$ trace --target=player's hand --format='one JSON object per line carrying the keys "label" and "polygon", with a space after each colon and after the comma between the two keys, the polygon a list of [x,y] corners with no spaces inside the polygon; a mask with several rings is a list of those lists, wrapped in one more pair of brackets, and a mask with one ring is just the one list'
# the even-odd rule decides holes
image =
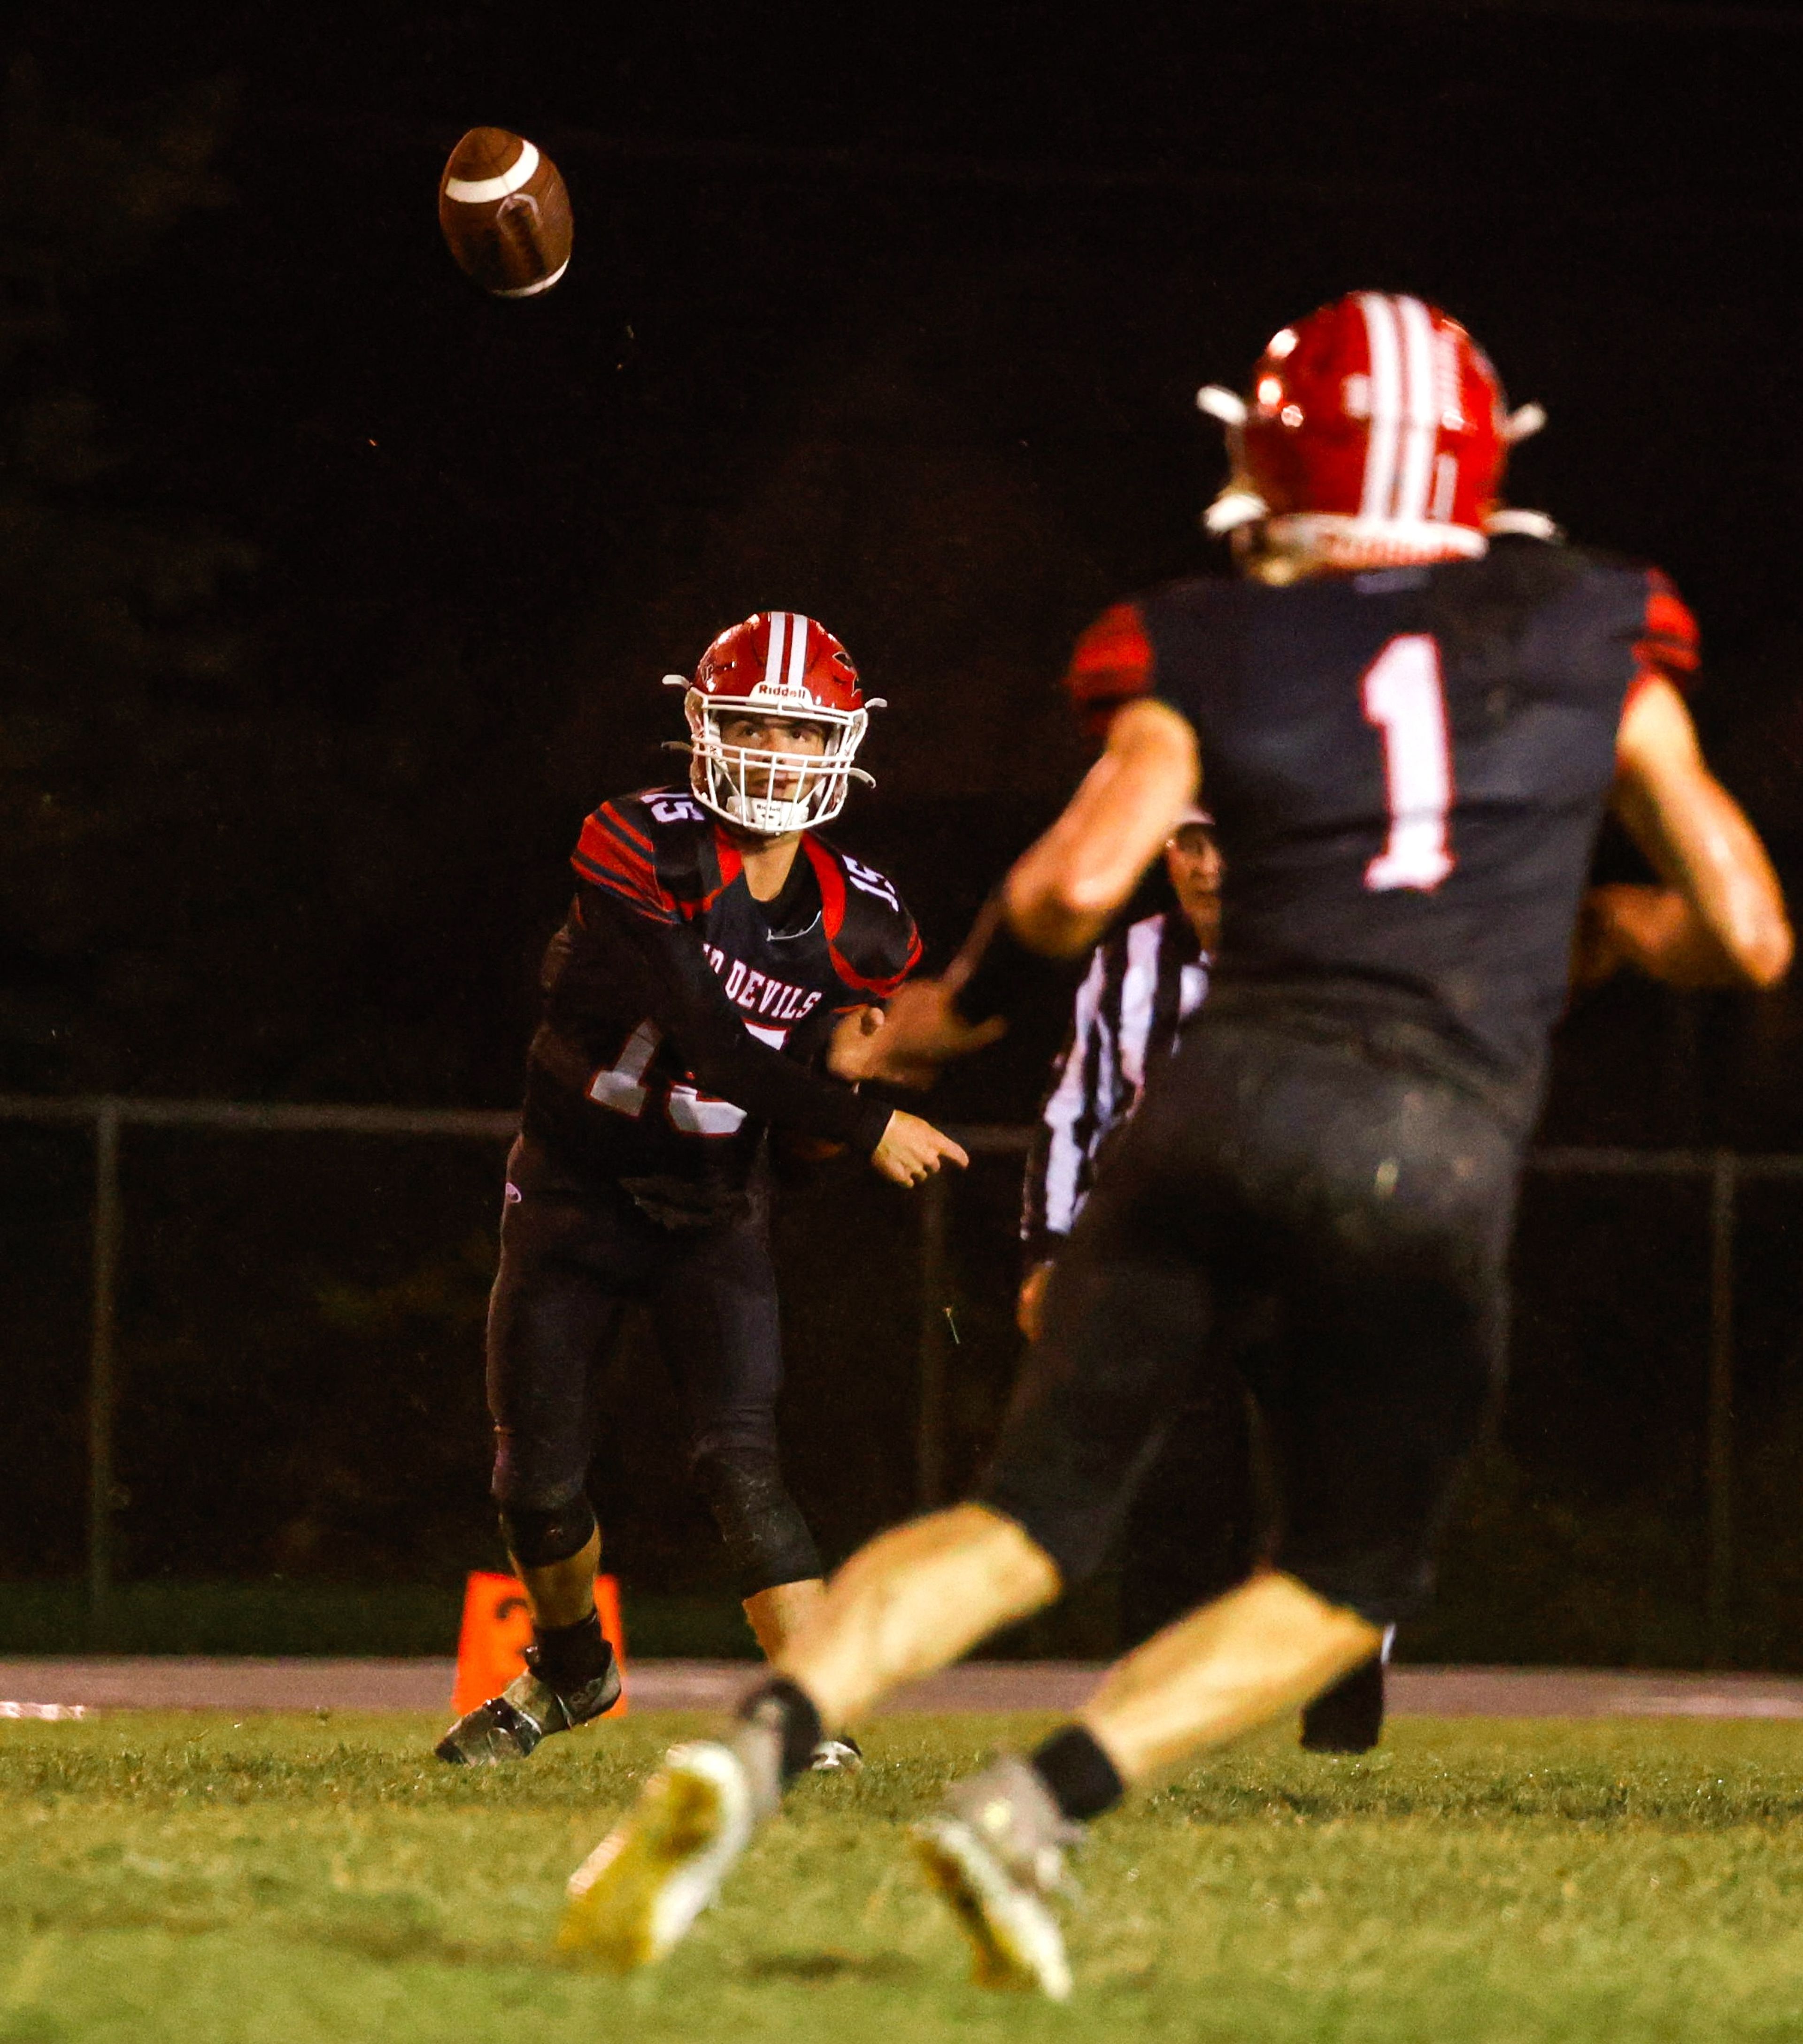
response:
{"label": "player's hand", "polygon": [[1016,1319],[1019,1331],[1029,1342],[1036,1343],[1040,1337],[1043,1301],[1053,1266],[1050,1258],[1036,1263],[1023,1281],[1017,1293]]}
{"label": "player's hand", "polygon": [[882,1009],[868,1004],[852,1010],[836,1023],[829,1041],[826,1060],[828,1069],[837,1078],[855,1083],[872,1076],[871,1041],[885,1025],[886,1017]]}
{"label": "player's hand", "polygon": [[1693,987],[1736,984],[1733,964],[1680,889],[1655,884],[1613,884],[1591,889],[1584,897],[1573,954],[1572,977],[1575,989],[1593,987],[1625,966],[1674,987]]}
{"label": "player's hand", "polygon": [[936,1173],[946,1162],[963,1167],[968,1164],[968,1155],[958,1143],[920,1117],[898,1109],[893,1113],[871,1160],[874,1168],[893,1183],[910,1188]]}
{"label": "player's hand", "polygon": [[943,1063],[970,1054],[994,1042],[1005,1032],[1006,1023],[998,1016],[973,1027],[954,1010],[946,982],[928,979],[909,982],[892,998],[880,1030],[865,1037],[858,1047],[859,1076],[917,1089],[931,1085]]}
{"label": "player's hand", "polygon": [[1619,923],[1616,889],[1606,886],[1590,888],[1582,898],[1574,933],[1570,969],[1570,986],[1574,993],[1596,987],[1613,977],[1628,960]]}

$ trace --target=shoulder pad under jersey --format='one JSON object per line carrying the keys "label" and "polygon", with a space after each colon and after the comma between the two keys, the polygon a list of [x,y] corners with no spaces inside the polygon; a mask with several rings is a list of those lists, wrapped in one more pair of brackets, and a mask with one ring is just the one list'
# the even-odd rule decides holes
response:
{"label": "shoulder pad under jersey", "polygon": [[1634,558],[1593,548],[1568,546],[1558,549],[1580,566],[1635,578],[1642,585],[1641,609],[1633,648],[1640,670],[1636,683],[1655,678],[1663,678],[1686,694],[1695,686],[1701,661],[1701,635],[1695,616],[1668,577],[1658,568]]}
{"label": "shoulder pad under jersey", "polygon": [[1636,667],[1624,701],[1624,716],[1647,684],[1661,679],[1688,696],[1697,685],[1701,659],[1700,631],[1695,617],[1670,580],[1658,568],[1629,557],[1586,547],[1566,549],[1579,564],[1632,580],[1628,599],[1638,607],[1632,628],[1632,655]]}
{"label": "shoulder pad under jersey", "polygon": [[1124,703],[1153,690],[1156,660],[1136,604],[1122,601],[1105,610],[1078,638],[1063,682],[1086,736],[1098,741],[1105,736],[1109,719]]}
{"label": "shoulder pad under jersey", "polygon": [[821,894],[823,925],[835,970],[852,996],[879,1001],[891,996],[918,962],[922,947],[913,920],[891,881],[885,874],[853,858],[813,832],[802,840]]}
{"label": "shoulder pad under jersey", "polygon": [[670,924],[689,920],[704,905],[710,886],[706,873],[713,839],[713,820],[685,790],[659,787],[605,801],[586,820],[571,863],[579,876],[652,920]]}

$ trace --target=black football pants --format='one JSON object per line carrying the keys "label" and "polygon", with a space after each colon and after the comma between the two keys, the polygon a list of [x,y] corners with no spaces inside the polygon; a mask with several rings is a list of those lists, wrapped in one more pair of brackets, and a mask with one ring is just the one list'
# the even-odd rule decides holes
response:
{"label": "black football pants", "polygon": [[686,1432],[688,1467],[727,1544],[742,1596],[822,1573],[815,1542],[781,1479],[774,1412],[783,1377],[776,1289],[768,1242],[767,1200],[756,1195],[745,1217],[713,1228],[671,1230],[647,1217],[617,1184],[564,1169],[531,1138],[521,1137],[509,1155],[498,1272],[490,1304],[486,1389],[497,1439],[492,1492],[502,1508],[551,1510],[582,1492],[594,1446],[594,1381],[629,1303],[648,1304],[661,1358],[675,1384]]}
{"label": "black football pants", "polygon": [[[1274,1565],[1380,1627],[1417,1612],[1431,1590],[1435,1550],[1457,1479],[1501,1381],[1505,1310],[1505,1265],[1521,1162],[1519,1130],[1476,1083],[1463,1083],[1450,1047],[1412,1022],[1213,1015],[1205,1009],[1113,1148],[1050,1281],[1042,1340],[1030,1354],[978,1499],[1019,1522],[1074,1582],[1100,1568],[1195,1376],[1238,1364],[1261,1413],[1278,1496]],[[1228,1355],[1220,1335],[1263,1320],[1271,1334]]]}

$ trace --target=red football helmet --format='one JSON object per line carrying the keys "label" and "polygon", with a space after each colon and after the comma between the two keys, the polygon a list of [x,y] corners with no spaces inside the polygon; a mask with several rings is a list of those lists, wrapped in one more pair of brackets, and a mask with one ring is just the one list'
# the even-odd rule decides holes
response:
{"label": "red football helmet", "polygon": [[1225,422],[1235,473],[1206,521],[1216,532],[1259,522],[1265,544],[1278,555],[1306,555],[1324,566],[1355,567],[1483,554],[1490,531],[1550,529],[1537,514],[1499,513],[1497,500],[1509,445],[1544,423],[1538,406],[1509,414],[1500,383],[1487,358],[1461,325],[1414,297],[1358,292],[1324,307],[1273,336],[1255,369],[1249,398],[1210,386],[1198,394],[1198,405]]}
{"label": "red football helmet", "polygon": [[[748,830],[776,836],[828,821],[843,808],[851,778],[871,779],[852,763],[867,729],[868,709],[883,706],[880,699],[865,701],[855,666],[844,646],[817,622],[798,613],[777,611],[755,615],[720,634],[704,653],[691,683],[679,675],[666,677],[668,684],[686,687],[685,709],[690,732],[690,782],[696,799],[723,819]],[[821,727],[824,741],[821,754],[784,753],[726,746],[720,736],[721,713],[778,713]]]}

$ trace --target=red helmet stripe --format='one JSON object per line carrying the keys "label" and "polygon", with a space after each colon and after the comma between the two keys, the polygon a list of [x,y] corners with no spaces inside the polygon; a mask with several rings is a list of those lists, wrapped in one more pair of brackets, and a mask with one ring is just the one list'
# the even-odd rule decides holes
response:
{"label": "red helmet stripe", "polygon": [[1361,294],[1359,302],[1365,321],[1370,360],[1367,448],[1359,516],[1378,521],[1390,517],[1402,418],[1401,351],[1392,303],[1383,294]]}
{"label": "red helmet stripe", "polygon": [[1400,321],[1403,341],[1404,395],[1401,463],[1397,495],[1397,515],[1404,521],[1417,521],[1426,517],[1438,425],[1432,321],[1426,307],[1420,300],[1404,295],[1394,302]]}

